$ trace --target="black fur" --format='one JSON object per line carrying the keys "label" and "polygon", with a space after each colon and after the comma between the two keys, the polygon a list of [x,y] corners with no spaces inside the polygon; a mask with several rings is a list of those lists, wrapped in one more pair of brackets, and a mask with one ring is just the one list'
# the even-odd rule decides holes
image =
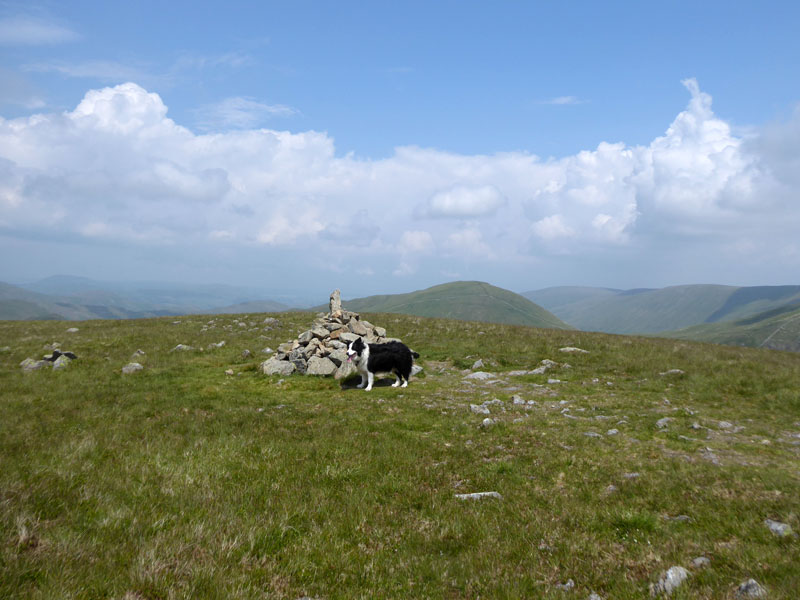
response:
{"label": "black fur", "polygon": [[[419,354],[410,350],[406,345],[398,341],[393,341],[381,344],[367,344],[360,338],[350,344],[348,351],[348,355],[355,363],[362,377],[362,383],[360,387],[366,387],[370,391],[375,373],[394,373],[397,378],[396,386],[406,386],[410,378],[414,358],[419,358]],[[364,357],[366,353],[366,364],[364,364]]]}

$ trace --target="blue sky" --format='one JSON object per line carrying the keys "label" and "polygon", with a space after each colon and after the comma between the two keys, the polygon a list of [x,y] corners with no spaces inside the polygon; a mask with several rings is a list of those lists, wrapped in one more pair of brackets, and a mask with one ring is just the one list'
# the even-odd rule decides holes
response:
{"label": "blue sky", "polygon": [[800,5],[793,2],[252,2],[0,2],[0,254],[0,280],[21,282],[61,272],[103,279],[156,279],[285,287],[321,295],[338,286],[346,296],[412,290],[455,279],[479,279],[518,291],[557,285],[653,287],[687,283],[796,284],[800,267],[798,168],[800,164],[800,40]]}

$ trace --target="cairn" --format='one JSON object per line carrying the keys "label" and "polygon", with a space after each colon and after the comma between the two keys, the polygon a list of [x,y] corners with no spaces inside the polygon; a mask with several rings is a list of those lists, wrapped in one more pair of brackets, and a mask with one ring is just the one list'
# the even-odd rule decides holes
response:
{"label": "cairn", "polygon": [[340,290],[336,290],[330,295],[329,310],[327,314],[320,313],[313,323],[310,329],[303,332],[294,340],[280,344],[275,354],[261,365],[262,373],[269,375],[289,375],[293,373],[328,376],[332,375],[337,379],[346,379],[356,372],[354,365],[347,360],[347,346],[361,336],[369,343],[382,343],[398,338],[387,338],[385,329],[374,325],[362,319],[358,313],[342,309]]}

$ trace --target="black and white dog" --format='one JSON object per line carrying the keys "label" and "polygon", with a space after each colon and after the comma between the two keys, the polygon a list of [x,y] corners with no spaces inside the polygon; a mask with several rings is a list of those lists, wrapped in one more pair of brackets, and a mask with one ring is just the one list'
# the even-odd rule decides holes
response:
{"label": "black and white dog", "polygon": [[365,388],[368,392],[373,386],[375,373],[395,373],[397,380],[391,387],[407,387],[411,372],[414,358],[419,358],[419,354],[410,350],[406,345],[398,341],[391,341],[383,344],[365,343],[361,337],[349,344],[347,352],[349,361],[354,362],[361,377],[361,383],[356,387]]}

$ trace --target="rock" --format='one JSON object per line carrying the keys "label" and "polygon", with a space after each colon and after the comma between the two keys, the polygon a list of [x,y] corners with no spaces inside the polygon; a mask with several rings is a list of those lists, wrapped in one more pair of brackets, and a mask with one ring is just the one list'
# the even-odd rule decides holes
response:
{"label": "rock", "polygon": [[346,350],[340,349],[336,349],[331,352],[327,357],[335,364],[337,368],[347,361],[347,354]]}
{"label": "rock", "polygon": [[221,341],[217,343],[212,343],[207,346],[207,349],[210,350],[221,348],[225,346],[227,342],[223,341]]}
{"label": "rock", "polygon": [[71,327],[73,328],[69,328],[65,331],[68,333],[76,333],[80,330],[77,328]]}
{"label": "rock", "polygon": [[252,352],[248,349],[246,349],[242,351],[241,356],[243,359],[247,359],[251,357],[252,357]]}
{"label": "rock", "polygon": [[484,381],[497,378],[493,374],[486,372],[478,371],[467,375],[462,379],[467,380],[471,380]]}
{"label": "rock", "polygon": [[357,340],[360,336],[348,331],[348,332],[341,333],[338,337],[341,341],[349,345],[351,343]]}
{"label": "rock", "polygon": [[526,405],[526,401],[518,395],[512,395],[511,399],[513,404],[516,405]]}
{"label": "rock", "polygon": [[719,466],[722,464],[711,448],[707,447],[699,450],[703,459],[710,461],[713,464]]}
{"label": "rock", "polygon": [[263,374],[268,375],[291,375],[296,369],[295,365],[291,362],[277,359],[273,357],[259,365]]}
{"label": "rock", "polygon": [[483,405],[470,404],[470,409],[472,413],[479,414],[491,414],[489,409],[487,406]]}
{"label": "rock", "polygon": [[122,368],[122,373],[126,375],[132,374],[137,372],[143,370],[144,367],[139,363],[135,362],[131,362]]}
{"label": "rock", "polygon": [[336,372],[337,368],[333,361],[327,358],[311,357],[308,362],[307,367],[306,374],[311,375],[318,375],[327,376],[332,375]]}
{"label": "rock", "polygon": [[342,310],[341,295],[340,290],[336,289],[331,293],[329,303],[329,313],[333,314],[334,313],[343,311]]}
{"label": "rock", "polygon": [[670,369],[670,370],[663,372],[659,373],[660,376],[678,376],[686,374],[683,370],[679,369]]}
{"label": "rock", "polygon": [[767,518],[764,522],[765,524],[773,534],[779,537],[784,537],[792,535],[792,529],[790,525],[772,520]]}
{"label": "rock", "polygon": [[656,422],[656,427],[660,429],[664,429],[668,427],[669,423],[674,420],[673,419],[669,417],[664,417]]}
{"label": "rock", "polygon": [[650,596],[664,595],[669,596],[679,587],[680,587],[689,576],[689,572],[684,567],[678,566],[673,566],[664,573],[657,583],[650,585]]}
{"label": "rock", "polygon": [[3,346],[5,347],[0,347],[0,353],[4,353],[12,351],[10,346]]}
{"label": "rock", "polygon": [[575,586],[574,580],[570,578],[566,583],[556,584],[556,588],[561,590],[564,591],[568,591],[572,590]]}
{"label": "rock", "polygon": [[599,434],[595,432],[591,431],[583,433],[585,434],[583,435],[587,437],[597,438],[601,438],[602,436]]}
{"label": "rock", "polygon": [[357,369],[353,362],[345,360],[341,364],[337,370],[334,374],[334,379],[343,381],[349,378],[357,373]]}
{"label": "rock", "polygon": [[763,598],[767,597],[767,591],[755,580],[751,578],[738,586],[735,595],[738,598]]}
{"label": "rock", "polygon": [[567,353],[571,353],[588,354],[589,352],[585,350],[575,347],[564,347],[559,349],[560,352]]}
{"label": "rock", "polygon": [[25,372],[29,372],[40,369],[46,366],[50,366],[49,362],[45,360],[36,360],[31,358],[27,358],[21,362],[20,366]]}
{"label": "rock", "polygon": [[311,332],[314,337],[318,339],[323,340],[329,337],[330,332],[327,328],[320,326],[316,326],[312,328]]}
{"label": "rock", "polygon": [[190,346],[183,344],[179,344],[169,352],[182,351],[189,351],[194,350],[194,348]]}
{"label": "rock", "polygon": [[233,376],[234,374],[234,370],[232,369],[228,369],[223,373],[228,376]]}
{"label": "rock", "polygon": [[606,435],[611,436],[617,435],[619,432],[619,430],[615,428],[612,428],[607,431]]}
{"label": "rock", "polygon": [[269,347],[266,347],[260,351],[263,354],[270,354],[274,353],[274,351],[273,349]]}
{"label": "rock", "polygon": [[603,598],[601,596],[594,592],[591,592],[588,598],[588,600],[603,600]]}
{"label": "rock", "polygon": [[474,370],[477,369],[481,368],[485,365],[484,364],[482,359],[478,359],[478,360],[474,362],[471,368]]}
{"label": "rock", "polygon": [[52,366],[53,370],[60,370],[64,369],[69,365],[72,360],[65,354],[63,354],[54,361]]}
{"label": "rock", "polygon": [[140,357],[147,355],[146,354],[143,350],[139,349],[138,349],[132,354],[131,358],[134,359]]}
{"label": "rock", "polygon": [[495,491],[490,491],[488,492],[483,492],[460,494],[455,494],[455,498],[463,500],[478,500],[488,498],[493,498],[502,500],[502,495]]}
{"label": "rock", "polygon": [[422,372],[424,370],[421,366],[414,364],[412,367],[411,372],[411,376],[415,376]]}
{"label": "rock", "polygon": [[482,422],[480,427],[487,428],[494,426],[498,422],[495,420],[487,417]]}
{"label": "rock", "polygon": [[351,320],[348,324],[349,330],[354,334],[362,337],[367,336],[369,332],[365,326],[357,320]]}
{"label": "rock", "polygon": [[273,317],[266,317],[263,322],[263,324],[272,326],[276,326],[280,323],[278,319]]}
{"label": "rock", "polygon": [[695,569],[701,569],[706,567],[710,565],[710,559],[704,556],[694,558],[691,563],[691,567]]}

